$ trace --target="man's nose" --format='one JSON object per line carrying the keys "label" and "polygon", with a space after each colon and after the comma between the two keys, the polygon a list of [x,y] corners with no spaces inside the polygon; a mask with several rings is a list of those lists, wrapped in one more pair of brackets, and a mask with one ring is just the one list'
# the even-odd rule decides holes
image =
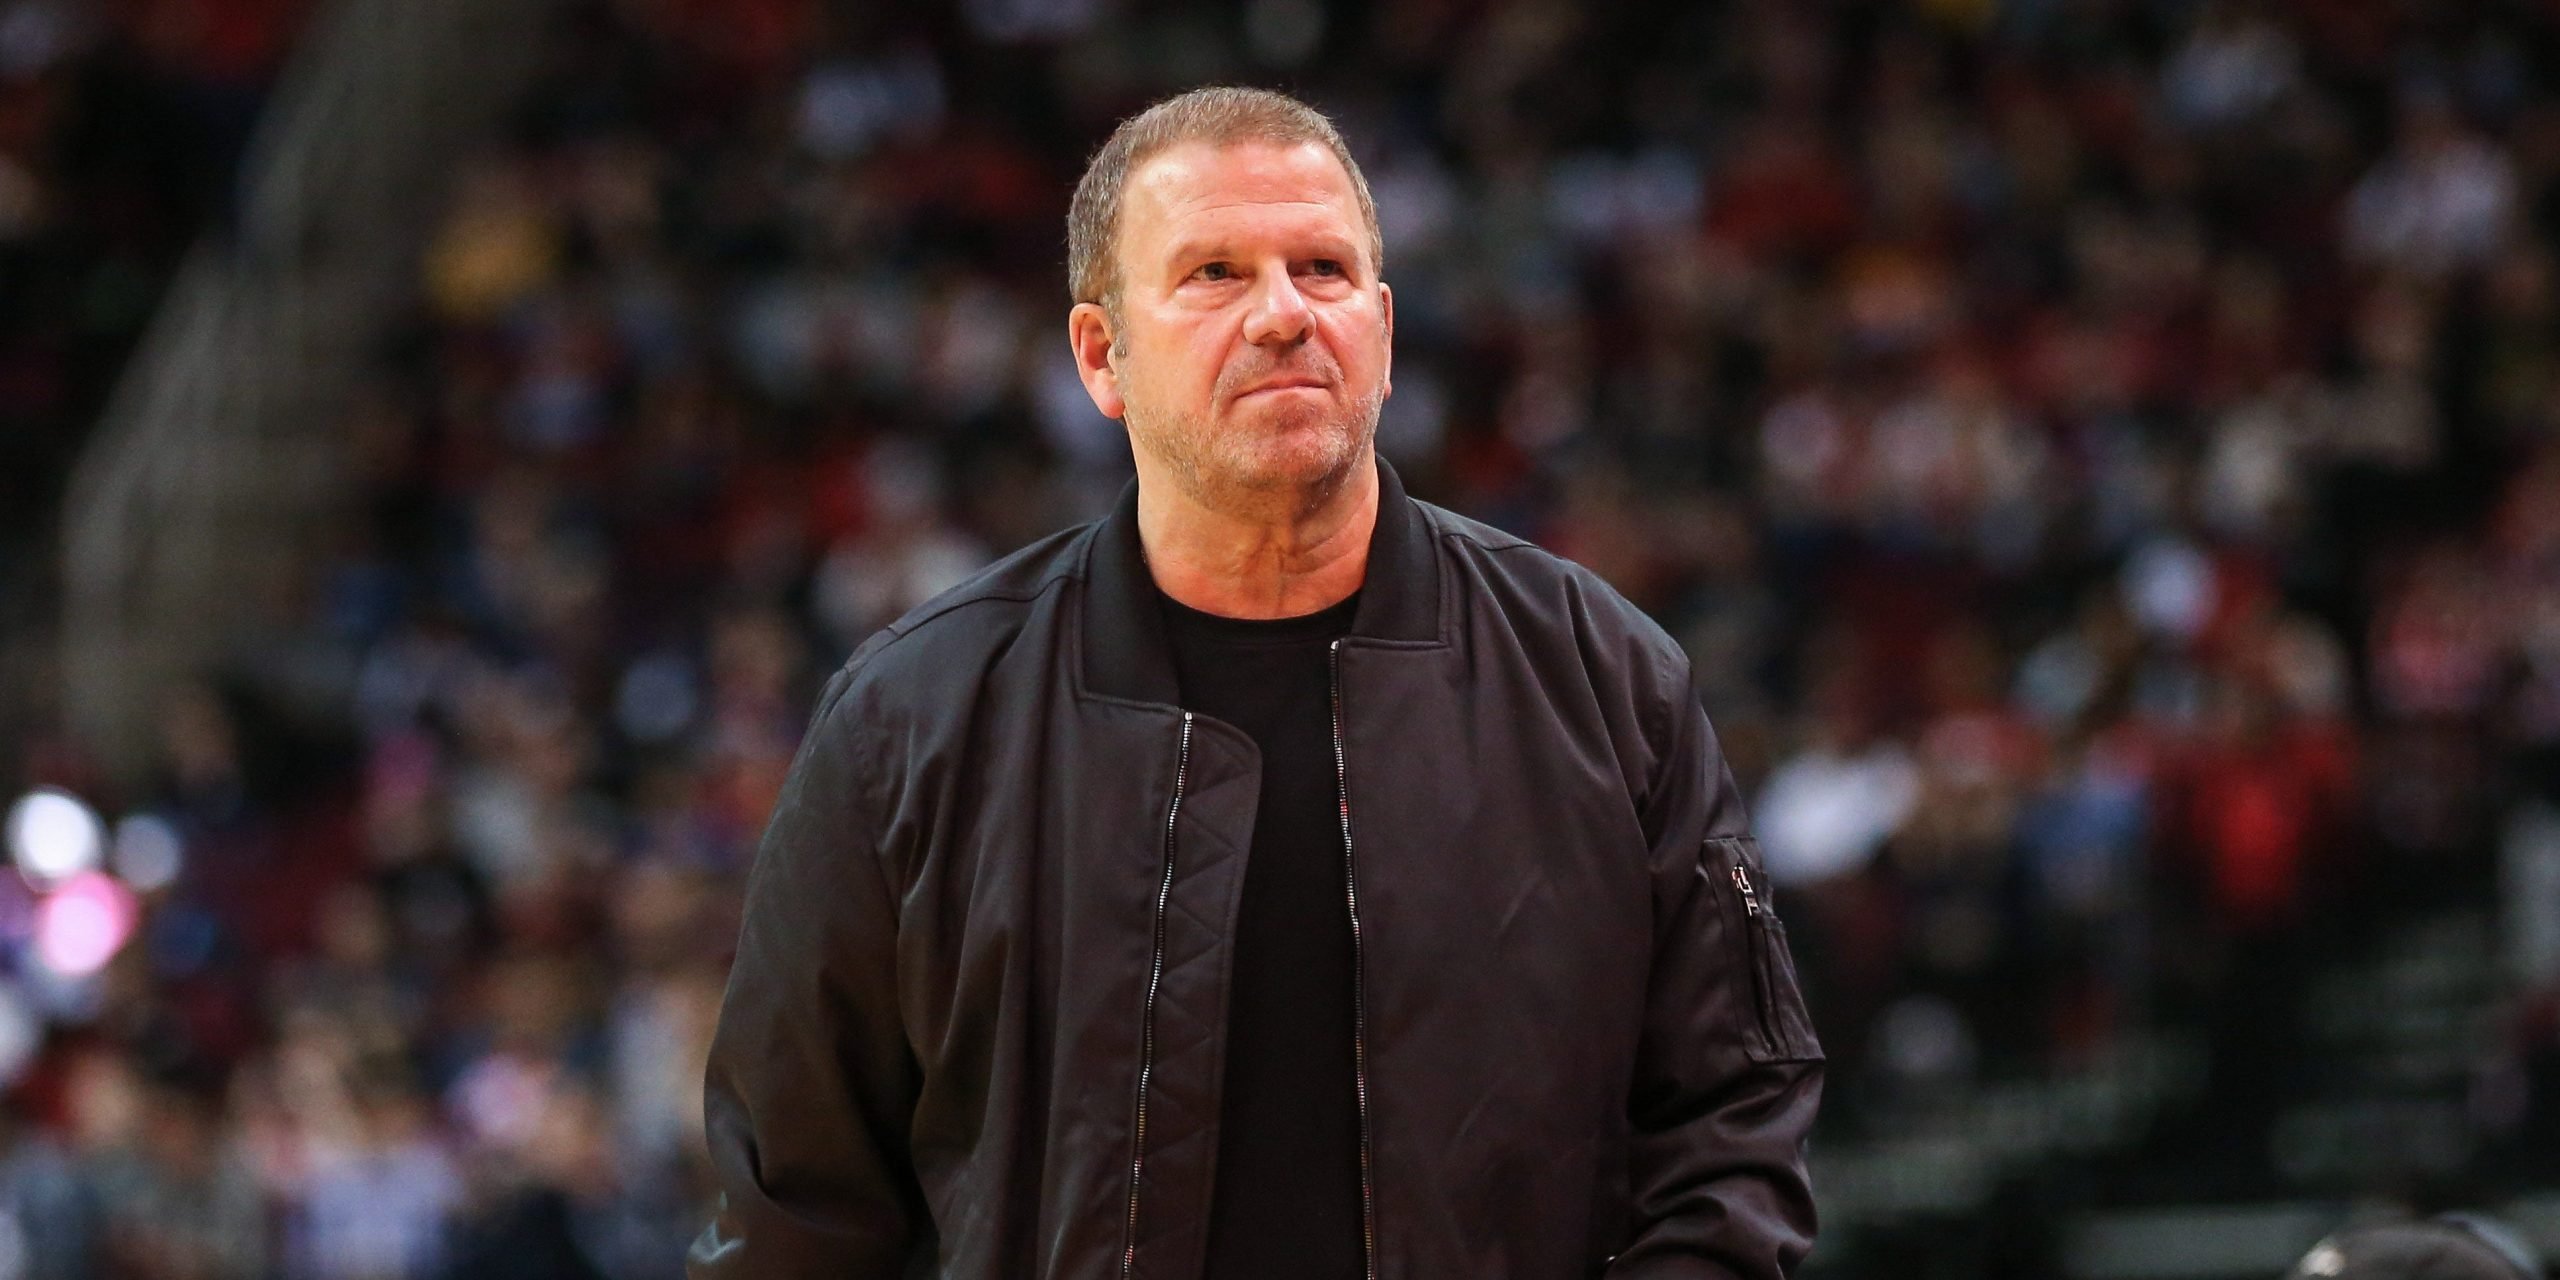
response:
{"label": "man's nose", "polygon": [[1263,272],[1256,284],[1245,326],[1244,338],[1257,345],[1293,345],[1307,337],[1312,324],[1312,315],[1292,273],[1282,270]]}

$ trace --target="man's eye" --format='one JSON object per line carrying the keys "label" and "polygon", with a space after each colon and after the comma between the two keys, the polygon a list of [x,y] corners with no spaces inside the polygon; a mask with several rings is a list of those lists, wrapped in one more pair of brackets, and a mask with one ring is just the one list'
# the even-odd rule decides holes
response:
{"label": "man's eye", "polygon": [[1197,278],[1210,281],[1221,281],[1231,277],[1232,271],[1228,263],[1212,262],[1202,266],[1194,273]]}
{"label": "man's eye", "polygon": [[1310,263],[1310,270],[1315,274],[1321,276],[1339,276],[1345,274],[1342,265],[1339,261],[1330,259],[1317,259]]}

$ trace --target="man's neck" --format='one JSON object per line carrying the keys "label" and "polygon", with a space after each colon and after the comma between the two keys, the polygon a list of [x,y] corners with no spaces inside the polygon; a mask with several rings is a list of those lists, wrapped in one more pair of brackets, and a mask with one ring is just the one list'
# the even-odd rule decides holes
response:
{"label": "man's neck", "polygon": [[1137,504],[1140,537],[1155,584],[1177,602],[1203,612],[1231,618],[1272,619],[1312,614],[1351,596],[1363,583],[1380,494],[1375,463],[1365,457],[1333,491],[1293,510],[1252,517],[1223,511],[1195,499],[1175,483],[1141,480]]}

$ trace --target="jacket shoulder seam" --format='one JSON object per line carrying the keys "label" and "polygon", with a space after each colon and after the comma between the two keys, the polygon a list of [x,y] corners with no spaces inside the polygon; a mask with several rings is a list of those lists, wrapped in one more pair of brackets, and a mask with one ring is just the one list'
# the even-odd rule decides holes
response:
{"label": "jacket shoulder seam", "polygon": [[[1487,551],[1513,550],[1524,549],[1543,552],[1535,543],[1429,503],[1416,502],[1440,540],[1463,543]],[[1485,537],[1487,533],[1497,535],[1491,538]]]}
{"label": "jacket shoulder seam", "polygon": [[[949,597],[925,602],[914,612],[887,623],[850,653],[843,667],[848,670],[864,665],[911,636],[927,630],[950,615],[977,605],[999,603],[1026,604],[1037,600],[1057,589],[1064,581],[1080,577],[1081,554],[1070,554],[1051,564],[1031,583],[1015,587],[961,584]],[[1093,525],[1074,531],[1089,535]],[[1070,546],[1085,539],[1072,539]]]}
{"label": "jacket shoulder seam", "polygon": [[898,620],[886,626],[845,660],[845,670],[855,671],[876,661],[880,655],[929,629],[951,615],[977,605],[994,604],[1023,604],[1035,601],[1055,590],[1067,575],[1061,573],[1044,579],[1033,588],[975,594],[948,602],[922,617]]}
{"label": "jacket shoulder seam", "polygon": [[893,641],[917,634],[950,615],[975,605],[997,603],[1025,603],[1036,600],[1054,590],[1066,575],[1060,572],[1044,578],[1034,585],[1025,588],[977,593],[950,601],[922,616],[893,622],[883,629],[892,635]]}

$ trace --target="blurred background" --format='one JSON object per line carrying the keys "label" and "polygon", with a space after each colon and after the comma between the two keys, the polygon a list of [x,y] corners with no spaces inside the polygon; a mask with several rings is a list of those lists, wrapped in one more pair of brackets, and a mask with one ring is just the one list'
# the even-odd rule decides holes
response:
{"label": "blurred background", "polygon": [[1498,0],[958,0],[0,0],[0,779],[14,869],[0,883],[0,1278],[672,1277],[706,1206],[698,1085],[753,845],[822,679],[865,634],[998,554],[1104,509],[1129,472],[1124,437],[1085,400],[1064,343],[1063,211],[1084,158],[1119,118],[1180,87],[1231,80],[1293,89],[1336,115],[1376,189],[1399,306],[1398,383],[1379,440],[1416,492],[1590,564],[1681,638],[1749,796],[1832,1068],[1813,1164],[1827,1219],[1813,1277],[2271,1277],[2333,1225],[2391,1210],[2483,1209],[2560,1246],[2560,10],[2519,0],[1777,0],[1719,5]]}

